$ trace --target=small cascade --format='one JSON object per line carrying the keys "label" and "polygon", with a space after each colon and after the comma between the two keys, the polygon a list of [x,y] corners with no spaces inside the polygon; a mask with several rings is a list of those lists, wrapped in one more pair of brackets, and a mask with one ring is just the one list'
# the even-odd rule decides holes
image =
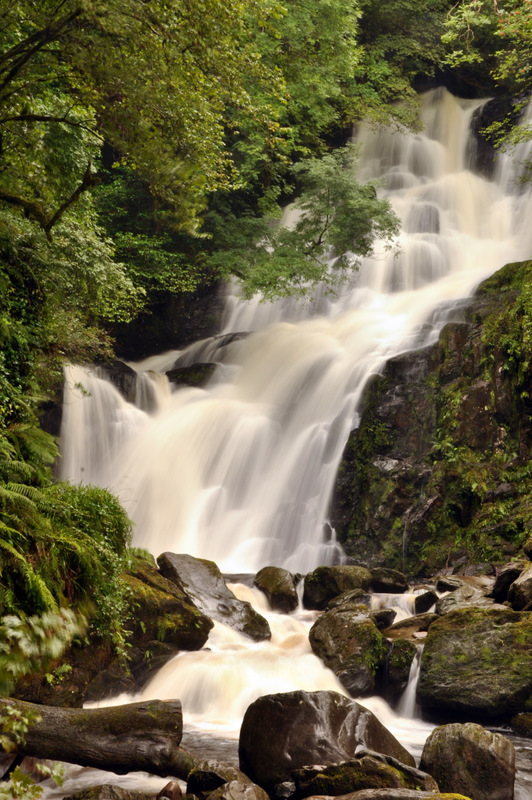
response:
{"label": "small cascade", "polygon": [[418,717],[416,701],[417,684],[419,678],[422,654],[423,650],[423,645],[417,645],[416,654],[411,665],[407,686],[403,694],[400,699],[396,709],[398,716],[407,719],[412,719]]}

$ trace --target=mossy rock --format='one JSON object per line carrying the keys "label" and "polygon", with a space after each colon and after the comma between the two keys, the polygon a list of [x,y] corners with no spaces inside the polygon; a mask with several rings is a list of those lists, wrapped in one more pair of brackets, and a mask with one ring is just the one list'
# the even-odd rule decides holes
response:
{"label": "mossy rock", "polygon": [[417,699],[425,713],[442,718],[458,715],[474,720],[499,720],[508,718],[521,711],[532,710],[532,614],[525,612],[469,608],[452,612],[432,623],[429,627],[421,663]]}
{"label": "mossy rock", "polygon": [[377,671],[383,664],[389,648],[388,644],[377,628],[365,606],[352,607],[341,606],[324,613],[316,620],[309,633],[309,640],[313,651],[337,676],[343,685],[354,697],[371,694],[375,691]]}
{"label": "mossy rock", "polygon": [[304,581],[303,604],[305,608],[313,610],[323,610],[332,599],[346,592],[357,589],[368,590],[371,582],[371,573],[368,569],[358,566],[345,565],[341,566],[321,566],[306,575]]}

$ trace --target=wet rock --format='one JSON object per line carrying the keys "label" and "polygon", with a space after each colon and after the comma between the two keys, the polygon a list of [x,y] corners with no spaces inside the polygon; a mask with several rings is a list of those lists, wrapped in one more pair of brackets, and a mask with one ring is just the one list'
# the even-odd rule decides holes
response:
{"label": "wet rock", "polygon": [[212,619],[222,622],[256,640],[263,640],[272,637],[268,622],[246,602],[238,600],[227,587],[220,571],[214,562],[185,555],[180,555],[166,552],[159,556],[157,562],[163,575],[178,586],[190,600],[206,615]]}
{"label": "wet rock", "polygon": [[532,600],[532,566],[523,572],[509,587],[507,598],[513,609],[517,611],[523,610]]}
{"label": "wet rock", "polygon": [[234,780],[224,784],[212,792],[208,797],[212,800],[269,800],[268,794],[259,786],[250,782],[246,782]]}
{"label": "wet rock", "polygon": [[389,608],[382,608],[371,612],[370,616],[379,630],[387,629],[392,625],[397,614],[396,610]]}
{"label": "wet rock", "polygon": [[343,566],[327,566],[319,567],[305,576],[304,584],[303,603],[305,608],[315,610],[324,610],[330,600],[345,592],[356,589],[368,590],[371,582],[371,573],[365,567],[345,565]]}
{"label": "wet rock", "polygon": [[[491,608],[495,607],[495,602],[493,598],[486,596],[486,588],[469,584],[465,584],[458,588],[443,597],[439,598],[436,603],[436,613],[442,615],[449,613],[454,610],[471,607],[478,607]],[[496,607],[503,609],[503,606]]]}
{"label": "wet rock", "polygon": [[210,379],[214,373],[217,365],[213,363],[200,363],[173,369],[165,373],[170,382],[178,386],[182,386],[203,387]]}
{"label": "wet rock", "polygon": [[285,613],[289,613],[298,607],[298,599],[295,578],[289,571],[279,567],[271,566],[267,566],[260,570],[255,576],[254,583],[261,591],[265,593],[273,610]]}
{"label": "wet rock", "polygon": [[109,785],[102,785],[81,790],[73,794],[64,797],[64,800],[152,800],[152,795],[142,792],[123,788],[119,786]]}
{"label": "wet rock", "polygon": [[371,594],[361,589],[357,589],[345,592],[331,599],[326,606],[326,610],[330,610],[342,606],[353,606],[364,605],[369,608],[371,607],[372,599]]}
{"label": "wet rock", "polygon": [[515,766],[515,756],[514,747],[510,740],[501,734],[494,733],[474,723],[454,723],[436,728],[430,735],[424,746],[420,764],[420,768],[430,773],[437,781],[441,791],[460,792],[474,800],[513,800],[514,794]]}
{"label": "wet rock", "polygon": [[156,800],[180,800],[183,794],[181,786],[178,781],[172,780],[165,785],[156,796]]}
{"label": "wet rock", "polygon": [[370,587],[372,591],[381,593],[400,594],[406,592],[408,588],[408,584],[405,575],[396,570],[379,567],[371,568],[371,580]]}
{"label": "wet rock", "polygon": [[386,671],[385,684],[386,695],[393,701],[397,700],[402,694],[408,685],[411,666],[413,661],[417,654],[417,647],[412,641],[401,639],[393,641],[390,652],[386,661]]}
{"label": "wet rock", "polygon": [[395,759],[365,750],[363,750],[352,760],[324,767],[318,766],[307,766],[292,772],[296,785],[297,798],[305,798],[312,795],[325,795],[330,796],[345,795],[362,789],[379,788],[398,788],[432,790],[438,790],[438,784],[429,774],[403,764]]}
{"label": "wet rock", "polygon": [[422,614],[428,612],[437,601],[439,596],[436,591],[429,590],[421,594],[416,596],[414,602],[415,615]]}
{"label": "wet rock", "polygon": [[518,734],[525,737],[532,738],[532,712],[523,712],[512,717],[510,721],[510,726],[513,731]]}
{"label": "wet rock", "polygon": [[460,588],[464,585],[463,579],[453,576],[440,576],[436,583],[436,591],[441,593],[446,592],[452,592]]}
{"label": "wet rock", "polygon": [[187,793],[194,795],[202,800],[205,800],[209,794],[223,785],[233,781],[243,784],[252,784],[252,782],[245,774],[235,767],[213,760],[207,760],[199,763],[197,767],[192,770],[187,779]]}
{"label": "wet rock", "polygon": [[312,692],[296,691],[282,694],[268,695],[260,698],[248,707],[241,726],[239,745],[240,769],[253,780],[268,791],[272,790],[276,785],[290,780],[292,770],[311,764],[327,765],[353,759],[358,745],[391,756],[410,766],[415,766],[414,760],[410,754],[377,719],[371,712],[354,702],[335,692]]}
{"label": "wet rock", "polygon": [[512,583],[517,580],[526,567],[522,560],[521,562],[513,562],[505,565],[497,571],[495,580],[492,591],[492,596],[496,602],[503,603],[507,598],[509,589]]}
{"label": "wet rock", "polygon": [[345,688],[355,697],[374,693],[376,673],[388,653],[388,645],[371,618],[365,606],[351,607],[341,606],[324,613],[316,620],[309,633],[309,640],[313,651],[337,676]]}
{"label": "wet rock", "polygon": [[509,717],[532,706],[532,615],[509,610],[469,608],[452,612],[435,620],[429,627],[421,663],[417,699],[424,712],[441,717],[460,714],[471,719],[499,719]]}
{"label": "wet rock", "polygon": [[[345,795],[336,797],[335,800],[472,800],[463,795],[454,793],[443,793],[432,791],[427,792],[414,790],[402,789],[367,789]],[[308,800],[317,800],[318,797],[322,800],[332,800],[331,796],[316,796],[313,798],[308,798]]]}
{"label": "wet rock", "polygon": [[383,631],[383,635],[388,639],[396,640],[397,639],[407,639],[415,642],[416,639],[424,638],[419,634],[425,634],[433,622],[439,618],[437,614],[433,613],[424,613],[426,614],[417,615],[410,617],[395,623],[387,629]]}

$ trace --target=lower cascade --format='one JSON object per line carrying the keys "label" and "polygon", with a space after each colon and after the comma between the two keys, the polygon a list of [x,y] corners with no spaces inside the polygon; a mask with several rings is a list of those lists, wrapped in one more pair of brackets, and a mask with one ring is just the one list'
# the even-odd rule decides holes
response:
{"label": "lower cascade", "polygon": [[[459,100],[440,88],[423,97],[421,134],[371,130],[362,125],[355,135],[363,150],[359,178],[376,177],[403,223],[399,257],[384,251],[367,260],[335,296],[318,290],[306,303],[285,300],[269,304],[241,301],[236,290],[228,288],[221,333],[245,332],[209,358],[220,363],[205,388],[172,387],[164,375],[184,353],[175,350],[132,365],[138,374],[138,400],[129,403],[99,370],[73,366],[66,372],[61,445],[61,478],[99,485],[116,492],[134,523],[133,544],[158,556],[163,552],[182,553],[214,561],[227,576],[248,575],[272,564],[303,575],[319,566],[343,563],[343,553],[326,519],[338,467],[349,432],[358,424],[358,406],[365,384],[392,356],[433,343],[448,320],[459,319],[465,298],[501,265],[530,256],[532,199],[518,183],[518,169],[508,155],[499,155],[493,180],[476,170],[475,143],[470,133],[471,120],[482,101]],[[237,597],[251,601],[269,621],[272,640],[255,642],[216,622],[205,650],[180,654],[166,664],[145,687],[140,699],[180,699],[184,706],[185,734],[204,744],[205,756],[235,761],[239,727],[246,708],[260,696],[279,692],[331,690],[348,696],[340,681],[311,651],[307,633],[317,614],[299,609],[291,614],[272,613],[263,595],[236,581],[230,585]],[[417,759],[433,726],[414,717],[419,655],[396,713],[379,697],[361,699]],[[89,771],[73,770],[62,790],[46,788],[45,797],[62,797],[82,786],[105,782],[162,787],[162,779],[141,777],[98,779]],[[521,764],[515,798],[528,798],[528,777]],[[114,702],[129,702],[131,697],[120,696]]]}

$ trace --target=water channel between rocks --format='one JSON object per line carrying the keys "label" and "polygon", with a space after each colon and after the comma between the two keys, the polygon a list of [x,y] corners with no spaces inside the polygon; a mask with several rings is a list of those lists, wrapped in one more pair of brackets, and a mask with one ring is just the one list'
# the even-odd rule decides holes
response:
{"label": "water channel between rocks", "polygon": [[[369,377],[380,371],[389,357],[435,342],[445,322],[459,318],[465,300],[480,282],[506,263],[530,257],[532,250],[532,199],[516,181],[519,169],[508,156],[500,156],[493,179],[484,178],[475,167],[475,143],[469,132],[471,120],[481,101],[462,101],[439,89],[424,96],[422,114],[425,130],[418,134],[371,130],[362,126],[356,135],[363,149],[359,177],[382,179],[381,195],[387,197],[403,221],[399,257],[383,251],[363,262],[350,283],[334,296],[318,290],[312,300],[302,303],[288,300],[270,304],[239,301],[238,292],[229,289],[221,333],[252,332],[210,356],[220,364],[206,387],[172,389],[164,375],[178,360],[191,362],[210,345],[163,354],[135,365],[145,399],[131,405],[95,370],[72,366],[66,373],[61,453],[61,477],[72,481],[98,484],[117,492],[134,524],[134,544],[156,555],[169,550],[215,561],[226,574],[253,573],[265,565],[278,565],[300,574],[342,558],[334,538],[323,534],[339,462],[350,430],[358,424],[357,405]],[[233,760],[242,712],[258,695],[300,688],[341,690],[335,678],[310,651],[307,634],[310,621],[306,612],[285,617],[267,612],[274,634],[271,644],[253,644],[216,625],[205,651],[181,654],[159,672],[142,696],[182,699],[185,715],[185,747],[199,747],[207,758],[218,754]],[[394,714],[382,700],[364,700],[403,744],[418,753],[432,726]],[[520,800],[532,795],[527,775],[528,745],[520,742]],[[91,778],[88,771],[77,771],[77,787]]]}

